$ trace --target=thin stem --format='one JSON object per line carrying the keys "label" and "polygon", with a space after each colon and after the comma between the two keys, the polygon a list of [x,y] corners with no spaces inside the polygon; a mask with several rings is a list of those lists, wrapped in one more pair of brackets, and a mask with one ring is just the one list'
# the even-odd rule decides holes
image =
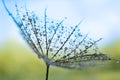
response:
{"label": "thin stem", "polygon": [[9,15],[18,27],[20,26],[13,15],[12,14],[7,7],[4,1],[5,0],[2,0],[3,5],[5,9]]}
{"label": "thin stem", "polygon": [[46,54],[48,57],[48,45],[47,32],[47,19],[46,10],[45,8],[44,17],[44,21],[45,33],[45,37],[46,49]]}
{"label": "thin stem", "polygon": [[49,72],[49,67],[51,66],[46,64],[46,80],[48,80]]}

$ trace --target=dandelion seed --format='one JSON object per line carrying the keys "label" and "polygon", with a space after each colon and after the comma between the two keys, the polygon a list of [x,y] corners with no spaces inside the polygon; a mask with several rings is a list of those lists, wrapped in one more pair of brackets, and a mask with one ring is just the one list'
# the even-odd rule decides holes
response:
{"label": "dandelion seed", "polygon": [[101,39],[101,38],[97,40],[92,40],[92,39],[88,37],[88,34],[84,35],[85,34],[81,34],[79,27],[83,20],[80,21],[77,25],[68,27],[64,24],[63,23],[66,18],[59,22],[54,20],[54,21],[48,18],[46,13],[46,9],[45,8],[44,18],[40,18],[33,12],[26,9],[25,10],[20,12],[18,9],[18,6],[16,5],[17,16],[15,17],[13,16],[6,6],[4,2],[4,0],[2,0],[4,7],[10,16],[17,25],[25,39],[28,44],[34,52],[35,53],[39,56],[38,57],[43,59],[46,64],[46,80],[48,80],[49,67],[52,65],[52,66],[56,66],[66,68],[78,68],[90,66],[94,66],[98,64],[105,62],[103,61],[112,60],[105,54],[103,54],[98,52],[98,48],[94,49],[92,48],[96,47],[97,41],[98,43]]}

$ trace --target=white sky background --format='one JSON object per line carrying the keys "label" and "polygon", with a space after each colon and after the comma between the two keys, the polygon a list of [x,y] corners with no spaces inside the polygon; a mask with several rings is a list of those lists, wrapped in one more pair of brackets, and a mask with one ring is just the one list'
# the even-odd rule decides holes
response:
{"label": "white sky background", "polygon": [[[41,15],[45,15],[43,13],[45,8],[47,7],[47,13],[48,17],[59,20],[61,20],[65,17],[67,17],[67,19],[65,22],[66,24],[71,25],[75,25],[83,18],[85,18],[84,22],[80,25],[80,28],[83,33],[89,33],[90,37],[97,39],[102,37],[104,39],[100,42],[106,43],[114,40],[118,38],[120,38],[120,0],[5,0],[5,1],[11,12],[15,14],[15,9],[14,5],[16,1],[19,7],[20,5],[20,7],[24,5],[23,3],[26,3],[27,8],[31,10],[33,10]],[[9,38],[14,38],[18,40],[21,40],[21,36],[16,26],[12,20],[8,15],[4,9],[1,0],[0,3],[0,43],[8,39]]]}

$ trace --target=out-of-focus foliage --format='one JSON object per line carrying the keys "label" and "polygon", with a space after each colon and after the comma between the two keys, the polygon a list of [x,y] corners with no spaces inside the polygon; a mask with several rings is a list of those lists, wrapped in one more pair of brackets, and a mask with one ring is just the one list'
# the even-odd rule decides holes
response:
{"label": "out-of-focus foliage", "polygon": [[111,55],[115,56],[119,58],[120,56],[120,39],[116,39],[118,40],[112,42],[106,46],[104,45],[105,46],[105,50]]}
{"label": "out-of-focus foliage", "polygon": [[[0,45],[0,80],[41,80],[39,79],[44,80],[45,69],[45,65],[41,59],[36,58],[37,56],[24,45],[23,44],[19,44],[19,42],[13,41],[7,41],[9,42],[5,42],[5,44]],[[114,62],[106,66],[105,64],[105,66],[90,68],[88,68],[80,70],[73,70],[65,69],[61,68],[51,67],[50,76],[49,80],[120,80],[120,64],[117,64],[117,62]],[[105,53],[109,54],[115,58],[119,58],[120,56],[120,40],[118,40],[108,45],[103,48]]]}

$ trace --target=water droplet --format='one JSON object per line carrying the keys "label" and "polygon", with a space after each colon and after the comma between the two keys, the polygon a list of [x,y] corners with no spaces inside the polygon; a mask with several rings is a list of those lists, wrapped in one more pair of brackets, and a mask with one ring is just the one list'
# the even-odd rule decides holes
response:
{"label": "water droplet", "polygon": [[67,19],[67,17],[64,18]]}
{"label": "water droplet", "polygon": [[53,50],[51,47],[50,49],[51,53]]}

